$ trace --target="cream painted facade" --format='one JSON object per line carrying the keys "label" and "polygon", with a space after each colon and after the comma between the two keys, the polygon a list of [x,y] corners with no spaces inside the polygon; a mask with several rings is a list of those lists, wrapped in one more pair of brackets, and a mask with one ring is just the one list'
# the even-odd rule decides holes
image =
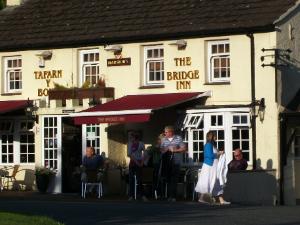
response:
{"label": "cream painted facade", "polygon": [[[278,99],[281,105],[280,112],[286,115],[281,118],[282,123],[286,124],[286,128],[282,130],[284,138],[285,138],[288,144],[285,145],[283,150],[288,153],[283,161],[287,161],[283,164],[284,190],[285,204],[294,205],[299,204],[300,194],[300,160],[298,152],[298,142],[300,131],[300,122],[299,107],[291,111],[289,104],[296,98],[299,93],[300,87],[300,78],[299,74],[300,60],[300,48],[299,50],[300,32],[299,24],[300,18],[300,11],[299,4],[298,4],[279,18],[275,23],[278,29],[277,38],[276,36],[278,49],[286,50],[289,49],[288,57],[285,57],[286,52],[279,52],[279,63],[283,64],[287,63],[289,65],[281,67],[278,71]],[[290,112],[295,113],[294,120],[290,122]],[[294,102],[299,105],[299,102]]]}
{"label": "cream painted facade", "polygon": [[[43,134],[43,121],[44,116],[68,117],[68,113],[63,113],[64,108],[74,110],[78,112],[89,107],[89,99],[84,99],[83,106],[77,105],[76,101],[67,100],[66,106],[62,107],[60,102],[55,100],[49,101],[48,96],[38,96],[38,89],[54,88],[53,82],[69,87],[80,87],[80,54],[81,50],[95,49],[99,50],[99,62],[100,74],[104,79],[107,87],[113,87],[115,92],[115,99],[130,94],[148,94],[188,92],[212,92],[211,97],[207,98],[205,105],[214,107],[218,106],[218,112],[222,112],[222,108],[231,111],[227,108],[235,108],[235,105],[243,105],[250,117],[253,118],[251,111],[251,69],[250,38],[244,35],[186,39],[187,45],[184,50],[178,50],[176,46],[170,44],[175,41],[164,41],[124,44],[120,44],[122,48],[122,57],[131,57],[131,65],[107,67],[107,60],[115,57],[113,53],[105,50],[103,46],[89,46],[77,48],[52,49],[52,58],[45,61],[45,68],[39,68],[39,54],[46,49],[10,52],[0,52],[1,63],[0,68],[1,74],[0,101],[33,99],[39,108],[37,112],[39,116],[39,121],[35,129],[35,163],[31,165],[21,165],[32,169],[37,165],[44,165]],[[254,34],[255,48],[255,81],[256,100],[265,99],[266,108],[263,122],[256,118],[256,136],[257,140],[256,149],[256,162],[260,169],[275,169],[277,173],[276,179],[279,175],[279,137],[278,108],[275,98],[275,71],[273,67],[262,67],[260,58],[264,55],[261,48],[276,48],[276,32]],[[208,62],[207,53],[209,41],[228,40],[230,45],[230,81],[225,83],[208,83]],[[145,86],[144,46],[162,45],[164,52],[164,86],[155,88],[140,88]],[[23,88],[20,94],[6,96],[4,78],[4,59],[11,56],[22,56],[22,80]],[[106,130],[108,124],[101,124],[100,150],[106,153],[109,158],[122,164],[127,161],[126,154],[126,145],[108,137]],[[167,79],[167,72],[190,71],[199,70],[199,78],[185,81],[190,81],[190,88],[184,89],[176,89],[176,81]],[[53,71],[62,71],[61,78],[51,78],[48,88],[46,79],[37,79],[35,71]],[[249,137],[250,153],[249,169],[252,169],[252,136],[250,127]],[[143,124],[125,125],[125,130],[136,129],[143,129]],[[188,56],[191,65],[176,65],[176,59],[187,60]],[[232,149],[226,149],[228,161],[232,158]],[[54,190],[61,193],[61,177],[57,181],[59,185]],[[145,134],[155,138],[157,132],[145,131]],[[123,131],[117,134],[126,142]],[[58,154],[61,159],[61,147]],[[151,144],[150,139],[145,144]],[[58,168],[58,177],[61,175]]]}

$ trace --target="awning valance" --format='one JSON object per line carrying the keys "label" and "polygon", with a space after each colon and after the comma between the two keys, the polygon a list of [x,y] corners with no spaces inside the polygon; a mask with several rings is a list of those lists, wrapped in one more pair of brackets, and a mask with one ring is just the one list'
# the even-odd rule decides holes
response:
{"label": "awning valance", "polygon": [[26,108],[28,105],[28,100],[13,100],[11,101],[0,101],[0,114],[2,114]]}
{"label": "awning valance", "polygon": [[149,121],[150,115],[153,111],[162,109],[177,105],[182,103],[206,96],[211,96],[211,92],[194,92],[190,93],[178,93],[156,94],[128,95],[120,98],[91,108],[78,113],[74,113],[69,116],[74,117],[75,124],[85,124],[108,123],[116,123],[139,122],[144,122]]}

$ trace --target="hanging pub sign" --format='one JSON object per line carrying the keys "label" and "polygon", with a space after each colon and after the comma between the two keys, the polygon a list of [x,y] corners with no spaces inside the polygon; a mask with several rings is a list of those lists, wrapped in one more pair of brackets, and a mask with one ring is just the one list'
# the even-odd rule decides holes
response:
{"label": "hanging pub sign", "polygon": [[122,66],[131,65],[131,58],[114,58],[110,59],[107,59],[107,65],[108,67],[115,66]]}

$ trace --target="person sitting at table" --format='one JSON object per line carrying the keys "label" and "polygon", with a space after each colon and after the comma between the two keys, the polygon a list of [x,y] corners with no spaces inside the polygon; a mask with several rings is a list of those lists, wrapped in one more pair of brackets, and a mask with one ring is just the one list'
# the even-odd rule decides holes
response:
{"label": "person sitting at table", "polygon": [[87,147],[85,156],[83,158],[81,168],[81,181],[84,182],[87,180],[87,175],[86,171],[90,170],[91,171],[98,171],[97,174],[97,179],[99,182],[102,178],[102,171],[99,170],[104,166],[104,161],[103,157],[97,154],[95,154],[95,149],[92,147]]}
{"label": "person sitting at table", "polygon": [[228,165],[228,167],[229,171],[240,170],[246,170],[248,165],[247,160],[246,161],[243,157],[242,150],[238,148],[234,150],[234,158]]}

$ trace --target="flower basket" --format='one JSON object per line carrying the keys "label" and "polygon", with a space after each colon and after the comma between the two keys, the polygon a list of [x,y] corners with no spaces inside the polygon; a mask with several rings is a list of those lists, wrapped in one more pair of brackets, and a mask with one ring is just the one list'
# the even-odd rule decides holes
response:
{"label": "flower basket", "polygon": [[36,181],[37,189],[38,189],[40,193],[46,193],[47,190],[50,182],[51,177],[55,175],[55,172],[51,169],[44,167],[37,167],[35,171]]}

